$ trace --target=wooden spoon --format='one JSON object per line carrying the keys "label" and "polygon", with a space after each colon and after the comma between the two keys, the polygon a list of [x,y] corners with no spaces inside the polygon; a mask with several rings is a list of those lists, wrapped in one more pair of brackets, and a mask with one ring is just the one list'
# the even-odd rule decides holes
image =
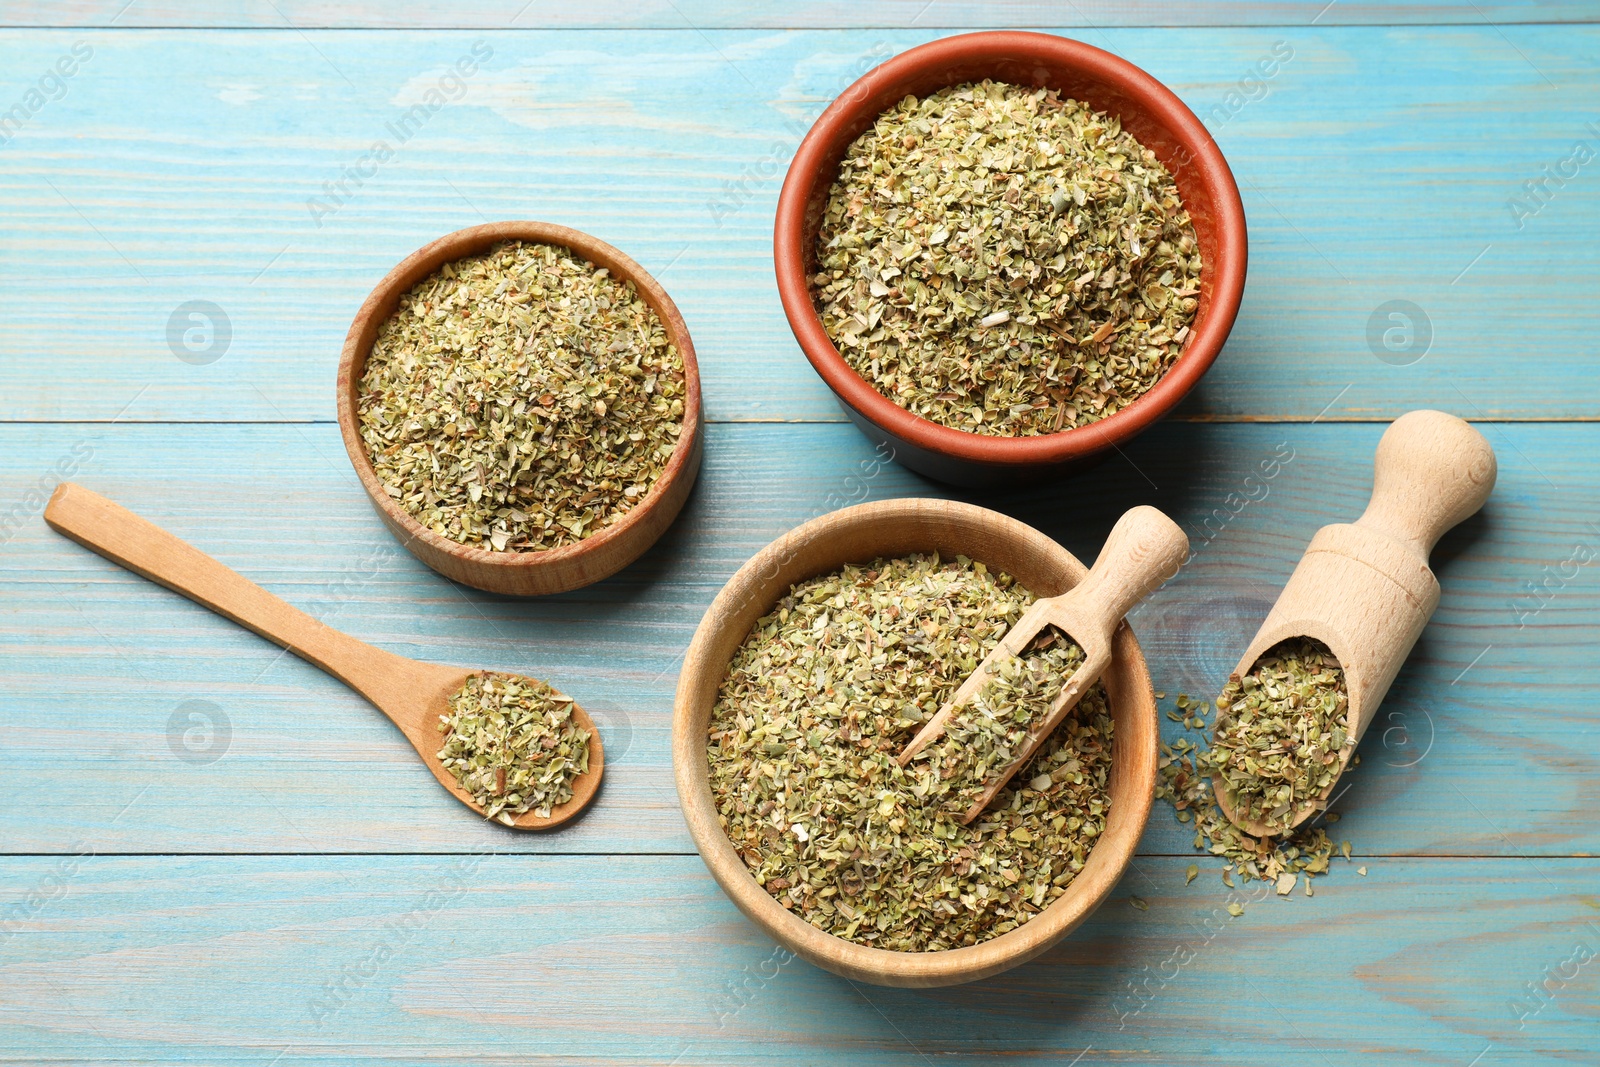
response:
{"label": "wooden spoon", "polygon": [[993,799],[1079,701],[1085,691],[1099,680],[1111,661],[1113,636],[1129,610],[1176,572],[1188,554],[1188,539],[1175,522],[1153,506],[1138,506],[1126,512],[1114,526],[1092,568],[1081,583],[1062,595],[1035,601],[942,708],[897,757],[902,766],[944,731],[951,714],[982,688],[996,662],[1020,654],[1045,626],[1055,626],[1083,648],[1085,660],[1068,680],[1046,716],[1027,735],[1015,760],[996,777],[962,818],[969,824]]}
{"label": "wooden spoon", "polygon": [[[1373,490],[1367,509],[1354,524],[1329,525],[1318,531],[1234,672],[1243,677],[1266,651],[1283,641],[1304,636],[1324,643],[1342,667],[1347,695],[1346,742],[1338,756],[1341,776],[1392,682],[1438,604],[1441,589],[1427,562],[1441,535],[1483,507],[1495,484],[1498,463],[1488,441],[1467,422],[1443,412],[1421,409],[1401,416],[1384,432],[1375,453]],[[1291,815],[1287,826],[1274,826],[1243,816],[1213,775],[1214,794],[1221,812],[1240,830],[1259,837],[1280,837],[1329,804],[1338,775],[1319,796],[1306,799]]]}
{"label": "wooden spoon", "polygon": [[[43,515],[50,527],[131,571],[182,594],[283,647],[349,685],[379,709],[398,727],[439,782],[457,799],[482,815],[484,811],[437,759],[443,739],[437,726],[450,698],[478,671],[417,661],[384,651],[337,631],[293,607],[187,543],[99,495],[71,482],[57,487]],[[585,808],[595,796],[603,771],[603,747],[591,718],[574,703],[572,717],[589,735],[589,768],[573,782],[573,799],[552,809],[547,818],[531,812],[495,820],[519,829],[549,829],[568,821]]]}

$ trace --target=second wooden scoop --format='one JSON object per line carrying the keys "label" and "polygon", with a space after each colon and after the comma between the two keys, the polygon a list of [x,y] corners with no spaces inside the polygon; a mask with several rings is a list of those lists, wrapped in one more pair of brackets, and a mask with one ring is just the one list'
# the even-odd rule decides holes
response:
{"label": "second wooden scoop", "polygon": [[1189,551],[1188,538],[1173,520],[1154,507],[1140,505],[1126,512],[1115,524],[1091,570],[1079,584],[1062,595],[1035,601],[935,716],[926,724],[897,759],[902,766],[943,733],[951,715],[982,689],[997,662],[1020,655],[1045,627],[1054,625],[1082,648],[1085,660],[1068,681],[1044,718],[1032,727],[1013,761],[993,779],[961,821],[970,822],[986,807],[1110,665],[1113,635],[1128,611],[1179,570]]}
{"label": "second wooden scoop", "polygon": [[[1354,524],[1328,525],[1318,531],[1234,672],[1243,678],[1263,655],[1284,640],[1305,637],[1325,644],[1342,667],[1347,694],[1346,743],[1338,755],[1341,775],[1389,688],[1439,602],[1440,585],[1429,567],[1429,555],[1442,534],[1482,508],[1495,484],[1498,463],[1488,441],[1467,422],[1441,411],[1417,410],[1398,418],[1382,435],[1375,454],[1373,491],[1367,508]],[[1239,829],[1259,837],[1283,835],[1329,804],[1337,775],[1320,796],[1308,798],[1289,815],[1288,826],[1271,826],[1238,810],[1233,795],[1219,785],[1213,792],[1221,812]]]}
{"label": "second wooden scoop", "polygon": [[[411,660],[369,645],[332,628],[293,607],[187,543],[107,499],[72,483],[60,484],[43,514],[50,527],[129,570],[182,594],[283,647],[349,685],[379,709],[398,727],[436,778],[453,796],[481,815],[484,811],[441,763],[437,754],[443,743],[438,717],[448,711],[448,700],[478,671]],[[588,770],[573,781],[573,798],[543,818],[531,811],[503,823],[518,829],[551,829],[582,811],[595,796],[603,772],[603,748],[591,718],[574,703],[572,717],[589,735]]]}

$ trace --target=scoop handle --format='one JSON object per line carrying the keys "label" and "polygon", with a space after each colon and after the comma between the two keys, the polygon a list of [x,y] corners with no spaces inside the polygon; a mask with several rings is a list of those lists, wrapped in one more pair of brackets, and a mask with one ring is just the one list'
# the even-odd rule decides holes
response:
{"label": "scoop handle", "polygon": [[60,483],[46,506],[44,517],[51,528],[125,568],[185,596],[260,635],[344,681],[382,708],[392,680],[411,680],[411,661],[368,645],[334,629],[295,608],[193,546],[108,499],[73,483]]}
{"label": "scoop handle", "polygon": [[1374,459],[1374,485],[1370,503],[1356,525],[1381,531],[1416,547],[1425,561],[1442,534],[1482,508],[1495,484],[1497,469],[1495,454],[1484,436],[1461,418],[1436,410],[1416,410],[1397,418],[1382,435]]}
{"label": "scoop handle", "polygon": [[1125,512],[1113,527],[1091,569],[1082,582],[1067,594],[1097,619],[1108,635],[1132,608],[1178,571],[1188,554],[1189,542],[1181,528],[1160,510],[1148,505],[1139,505]]}

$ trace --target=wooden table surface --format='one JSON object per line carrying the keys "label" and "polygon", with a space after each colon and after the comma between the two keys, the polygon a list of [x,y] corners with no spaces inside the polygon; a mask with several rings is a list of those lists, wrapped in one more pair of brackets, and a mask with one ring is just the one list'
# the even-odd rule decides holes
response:
{"label": "wooden table surface", "polygon": [[[1600,8],[1577,0],[1164,3],[690,3],[412,2],[17,0],[0,8],[0,650],[0,1063],[1265,1064],[1600,1062],[1600,727],[1593,694],[1600,677],[1600,345]],[[692,850],[671,787],[668,723],[678,661],[705,607],[743,559],[832,500],[949,494],[1016,514],[1088,558],[1125,507],[1152,502],[1190,531],[1194,560],[1132,618],[1160,690],[1213,695],[1316,528],[1360,513],[1382,424],[1423,405],[1474,419],[1499,453],[1500,482],[1485,511],[1446,537],[1435,556],[1444,600],[1365,741],[1335,832],[1356,850],[1306,897],[1260,899],[1232,919],[1218,869],[1160,803],[1125,882],[1083,929],[1036,962],[974,987],[908,992],[851,984],[778,952],[726,901]],[[825,102],[880,59],[949,32],[1002,25],[1053,29],[1121,54],[1167,83],[1205,120],[1235,170],[1251,225],[1250,281],[1231,344],[1178,414],[1072,485],[1002,493],[952,491],[893,466],[863,478],[869,450],[800,355],[780,311],[769,260],[772,210],[788,157]],[[526,602],[447,583],[401,551],[370,509],[338,441],[332,376],[345,329],[364,294],[400,257],[444,231],[503,217],[560,221],[610,240],[654,272],[681,306],[699,348],[710,427],[701,483],[677,526],[636,566],[582,592]],[[608,751],[607,783],[591,814],[562,833],[524,837],[478,821],[438,787],[391,726],[361,699],[292,656],[48,532],[39,512],[63,476],[111,496],[335,626],[408,656],[523,671],[556,681],[596,714]],[[1407,301],[1416,330],[1398,353],[1368,341],[1387,301]],[[444,77],[474,47],[490,55],[470,78]],[[437,106],[397,137],[400,116],[432,92]],[[1244,478],[1272,456],[1285,460],[1265,487]],[[1253,74],[1259,60],[1288,50],[1270,79]]]}

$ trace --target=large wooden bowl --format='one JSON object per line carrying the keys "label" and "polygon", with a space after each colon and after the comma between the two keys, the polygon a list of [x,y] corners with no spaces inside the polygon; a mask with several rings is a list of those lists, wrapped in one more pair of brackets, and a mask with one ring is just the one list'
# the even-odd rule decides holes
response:
{"label": "large wooden bowl", "polygon": [[[542,595],[575,589],[610,576],[638,558],[660,537],[682,508],[697,477],[702,451],[701,394],[694,348],[684,320],[667,292],[640,266],[613,246],[573,228],[535,221],[509,221],[470,227],[441,237],[408,256],[377,285],[359,309],[347,335],[337,374],[337,415],[348,456],[382,520],[406,548],[434,570],[460,583],[491,592],[519,595]],[[618,522],[576,543],[546,550],[498,553],[461,544],[424,527],[387,494],[375,473],[360,432],[357,395],[367,359],[378,332],[406,292],[448,262],[482,252],[507,239],[565,246],[620,279],[630,280],[661,321],[683,361],[685,380],[683,426],[675,452],[645,498]]]}
{"label": "large wooden bowl", "polygon": [[1135,852],[1150,812],[1157,770],[1158,721],[1155,698],[1141,650],[1126,623],[1116,631],[1113,662],[1103,679],[1115,724],[1107,827],[1092,849],[1087,864],[1062,896],[1021,927],[975,946],[917,953],[870,948],[828,934],[781,907],[754,879],[722,829],[709,785],[707,743],[710,715],[730,660],[757,621],[796,583],[850,563],[936,550],[943,555],[963,554],[1010,574],[1039,597],[1056,595],[1079,583],[1087,568],[1048,536],[1007,516],[968,504],[930,499],[905,499],[859,505],[819,517],[776,540],[741,567],[710,606],[688,649],[677,689],[673,729],[673,757],[677,790],[693,840],[713,876],[742,912],[776,941],[815,964],[846,977],[884,985],[922,987],[955,984],[988,977],[1035,957],[1077,927],[1115,886]]}
{"label": "large wooden bowl", "polygon": [[[853,422],[874,442],[891,445],[898,461],[926,475],[959,485],[984,486],[1065,474],[1110,454],[1174,408],[1196,385],[1215,360],[1229,334],[1239,308],[1246,276],[1247,234],[1243,204],[1230,169],[1207,129],[1180,99],[1150,74],[1121,58],[1078,41],[1041,33],[997,31],[949,36],[911,49],[874,68],[843,92],[818,118],[793,157],[778,201],[774,232],[775,277],[785,313],[800,347]],[[908,95],[924,96],[939,89],[985,78],[1026,86],[1050,88],[1114,116],[1169,169],[1192,220],[1202,256],[1199,304],[1186,350],[1151,389],[1127,407],[1096,422],[1050,434],[1020,437],[982,435],[941,425],[899,406],[869,383],[838,353],[815,307],[809,280],[816,269],[816,239],[838,166],[848,148],[886,110]]]}

